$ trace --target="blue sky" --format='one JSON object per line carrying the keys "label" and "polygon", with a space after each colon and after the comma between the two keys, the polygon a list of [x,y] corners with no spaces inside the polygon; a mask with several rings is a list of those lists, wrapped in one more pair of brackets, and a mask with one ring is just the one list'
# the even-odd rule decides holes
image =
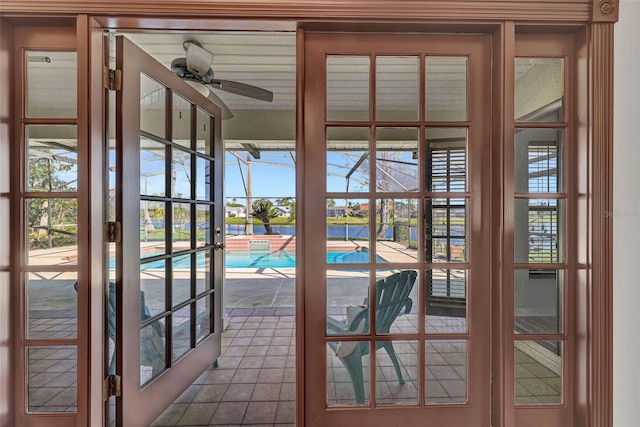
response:
{"label": "blue sky", "polygon": [[[295,197],[295,168],[291,167],[294,163],[288,152],[276,153],[263,152],[259,161],[252,158],[251,172],[252,178],[252,195],[254,199],[262,197],[269,198]],[[238,203],[242,203],[246,193],[243,185],[242,176],[247,180],[246,165],[241,162],[242,175],[238,166],[238,159],[229,153],[225,154],[225,196],[229,202],[231,198],[236,197]],[[246,153],[239,153],[241,158],[246,159]],[[261,163],[271,163],[276,165],[266,165]],[[284,166],[276,166],[279,164]]]}

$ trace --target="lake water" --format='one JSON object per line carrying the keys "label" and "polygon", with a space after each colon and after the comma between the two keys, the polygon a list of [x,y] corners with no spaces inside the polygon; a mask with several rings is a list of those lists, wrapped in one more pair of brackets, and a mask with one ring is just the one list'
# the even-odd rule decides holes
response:
{"label": "lake water", "polygon": [[[327,228],[327,237],[335,239],[337,238],[346,240],[353,239],[366,239],[369,234],[369,230],[368,226],[362,225],[329,225]],[[227,235],[244,235],[245,228],[243,224],[226,224],[226,231]],[[272,226],[274,232],[283,235],[296,235],[295,226]],[[451,235],[456,235],[460,236],[465,234],[465,229],[463,225],[451,225]],[[418,228],[413,225],[410,229],[410,240],[414,241],[418,241]],[[262,235],[266,234],[263,226],[254,225],[254,235]],[[393,227],[389,227],[385,233],[384,239],[393,239],[394,233]],[[464,245],[464,239],[451,238],[451,243],[457,245]]]}
{"label": "lake water", "polygon": [[[327,228],[327,237],[331,238],[360,239],[368,238],[369,226],[361,225],[329,225]],[[245,226],[242,224],[228,224],[224,227],[227,235],[243,235],[245,232]],[[283,235],[296,235],[295,226],[272,226],[273,232]],[[254,225],[253,230],[255,235],[264,235],[266,232],[263,226]],[[411,240],[417,240],[417,228],[411,227]],[[389,228],[385,234],[385,238],[391,239],[393,236],[393,228]]]}

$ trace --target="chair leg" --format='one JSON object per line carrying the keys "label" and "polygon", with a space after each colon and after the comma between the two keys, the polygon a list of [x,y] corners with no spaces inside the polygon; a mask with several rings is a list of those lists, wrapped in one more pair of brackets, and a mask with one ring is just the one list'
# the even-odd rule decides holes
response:
{"label": "chair leg", "polygon": [[403,385],[405,382],[403,378],[397,357],[391,341],[385,341],[383,345],[389,356],[394,366],[396,373],[398,377],[399,384]]}
{"label": "chair leg", "polygon": [[359,404],[365,404],[365,396],[363,376],[363,369],[362,360],[360,355],[351,355],[353,356],[342,358],[341,360],[347,371],[351,379],[354,390],[356,401]]}

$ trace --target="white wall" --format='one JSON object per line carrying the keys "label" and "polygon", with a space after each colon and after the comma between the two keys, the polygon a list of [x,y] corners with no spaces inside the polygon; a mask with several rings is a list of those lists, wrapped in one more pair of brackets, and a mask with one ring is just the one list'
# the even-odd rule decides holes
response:
{"label": "white wall", "polygon": [[614,210],[613,214],[614,228],[614,372],[614,427],[640,427],[640,196],[640,0],[620,0],[620,20],[615,26],[615,42],[614,173]]}

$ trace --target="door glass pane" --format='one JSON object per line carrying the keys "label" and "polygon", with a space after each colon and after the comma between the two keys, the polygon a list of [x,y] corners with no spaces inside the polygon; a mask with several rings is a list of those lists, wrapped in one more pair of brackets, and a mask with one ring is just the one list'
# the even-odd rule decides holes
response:
{"label": "door glass pane", "polygon": [[368,263],[370,258],[369,249],[370,245],[369,234],[369,204],[367,199],[327,199],[327,263],[331,264]]}
{"label": "door glass pane", "polygon": [[515,191],[536,193],[559,192],[563,190],[563,129],[520,129],[515,132],[514,162],[515,174]]}
{"label": "door glass pane", "polygon": [[468,59],[464,57],[438,57],[428,56],[426,60],[426,121],[467,121],[467,113]]}
{"label": "door glass pane", "polygon": [[535,334],[553,334],[562,333],[563,297],[563,270],[536,270],[527,269],[515,271],[514,284],[514,327],[516,333]]}
{"label": "door glass pane", "polygon": [[425,352],[426,364],[426,381],[425,386],[426,404],[455,404],[466,403],[468,395],[467,373],[468,356],[467,341],[462,339],[451,339],[449,340],[431,340],[426,342]]}
{"label": "door glass pane", "polygon": [[370,117],[369,106],[370,76],[370,56],[336,56],[328,55],[326,59],[327,121],[368,121]]}
{"label": "door glass pane", "polygon": [[207,290],[211,289],[212,285],[211,281],[212,265],[211,261],[212,259],[212,255],[210,250],[204,250],[196,253],[196,296]]}
{"label": "door glass pane", "polygon": [[515,121],[558,122],[563,121],[564,112],[563,107],[564,87],[563,58],[515,58]]}
{"label": "door glass pane", "polygon": [[32,118],[77,118],[77,52],[65,51],[27,51],[26,58],[27,73],[26,78],[26,116]]}
{"label": "door glass pane", "polygon": [[562,353],[563,341],[547,341],[518,340],[515,344],[515,405],[562,404]]}
{"label": "door glass pane", "polygon": [[327,335],[360,335],[369,333],[369,320],[370,316],[368,299],[369,295],[369,274],[361,271],[346,271],[328,270],[326,282],[327,302]]}
{"label": "door glass pane", "polygon": [[166,259],[152,261],[146,261],[140,265],[141,272],[140,275],[140,296],[141,300],[140,309],[140,317],[142,323],[156,314],[164,312],[166,307],[166,292],[165,288],[166,284]]}
{"label": "door glass pane", "polygon": [[27,311],[27,320],[28,324],[27,335],[29,339],[71,339],[77,337],[77,292],[75,288],[77,279],[77,273],[44,272],[28,273],[26,287]]}
{"label": "door glass pane", "polygon": [[141,246],[141,258],[145,258],[159,255],[166,252],[165,236],[166,234],[166,217],[165,202],[141,200],[140,204],[141,224],[140,242]]}
{"label": "door glass pane", "polygon": [[27,378],[25,382],[27,386],[27,411],[33,413],[72,413],[77,411],[77,346],[27,346],[26,350],[27,362]]}
{"label": "door glass pane", "polygon": [[467,185],[466,181],[467,175],[467,155],[466,151],[467,143],[467,128],[426,128],[426,155],[428,169],[426,173],[426,187],[429,191],[438,192],[461,192],[466,191]]}
{"label": "door glass pane", "polygon": [[369,383],[370,373],[369,341],[352,341],[350,342],[329,342],[326,349],[327,353],[327,385],[327,406],[352,405],[370,405],[370,387]]}
{"label": "door glass pane", "polygon": [[174,92],[173,94],[172,117],[172,141],[176,144],[189,148],[191,148],[191,103],[186,99]]}
{"label": "door glass pane", "polygon": [[514,209],[515,263],[555,263],[563,260],[561,248],[562,236],[562,223],[564,200],[552,199],[516,199]]}
{"label": "door glass pane", "polygon": [[173,312],[171,316],[172,322],[172,361],[174,362],[191,349],[191,307],[196,305],[192,304]]}
{"label": "door glass pane", "polygon": [[33,265],[77,265],[77,253],[78,235],[77,220],[78,198],[32,198],[26,200],[28,230],[27,250],[28,264]]}
{"label": "door glass pane", "polygon": [[184,250],[191,248],[191,203],[172,203],[173,211],[173,252]]}
{"label": "door glass pane", "polygon": [[211,331],[210,323],[211,313],[210,315],[212,304],[211,302],[212,296],[208,295],[202,298],[201,298],[196,301],[196,342],[199,342],[203,339],[210,335]]}
{"label": "door glass pane", "polygon": [[213,130],[213,122],[211,116],[202,109],[198,108],[197,111],[196,143],[196,150],[200,153],[213,156],[212,140]]}
{"label": "door glass pane", "polygon": [[177,198],[191,198],[191,184],[192,180],[191,161],[191,154],[185,151],[179,149],[174,146],[172,150],[172,164],[171,187],[171,196]]}
{"label": "door glass pane", "polygon": [[426,258],[427,262],[465,262],[467,259],[466,249],[467,249],[466,237],[467,233],[466,229],[467,199],[440,198],[442,199],[426,199],[425,204],[426,232]]}
{"label": "door glass pane", "polygon": [[196,207],[196,222],[197,227],[196,232],[197,232],[196,237],[197,242],[196,247],[200,247],[211,243],[211,232],[210,228],[211,224],[211,211],[212,207],[211,205],[197,204]]}
{"label": "door glass pane", "polygon": [[141,138],[140,143],[140,195],[166,196],[166,145],[146,138]]}
{"label": "door glass pane", "polygon": [[434,269],[426,271],[426,313],[425,328],[427,333],[467,333],[467,270],[461,269]]}
{"label": "door glass pane", "polygon": [[196,198],[199,200],[212,201],[213,199],[212,189],[213,171],[213,162],[210,161],[201,157],[196,157]]}
{"label": "door glass pane", "polygon": [[376,302],[375,306],[376,334],[418,333],[417,321],[418,311],[418,274],[415,270],[385,271],[377,270],[376,275]]}
{"label": "door glass pane", "polygon": [[187,255],[172,257],[173,269],[172,305],[175,306],[191,298],[191,270],[192,266],[191,259],[191,254]]}
{"label": "door glass pane", "polygon": [[418,341],[402,341],[394,340],[392,341],[376,341],[376,405],[418,405]]}
{"label": "door glass pane", "polygon": [[145,384],[158,374],[164,370],[166,358],[165,341],[166,334],[165,319],[154,322],[140,330],[140,382],[141,386]]}
{"label": "door glass pane", "polygon": [[418,120],[419,66],[419,57],[390,56],[376,56],[376,121],[414,121]]}
{"label": "door glass pane", "polygon": [[376,262],[416,262],[418,258],[418,199],[378,199],[376,203]]}
{"label": "door glass pane", "polygon": [[150,133],[161,138],[166,138],[166,87],[158,82],[152,79],[143,73],[140,73],[140,130]]}
{"label": "door glass pane", "polygon": [[26,185],[28,191],[46,192],[51,191],[77,191],[77,181],[78,177],[77,166],[77,128],[73,125],[28,125],[26,131],[28,156]]}
{"label": "door glass pane", "polygon": [[376,128],[376,192],[413,192],[419,190],[418,143],[418,128]]}
{"label": "door glass pane", "polygon": [[327,192],[364,192],[369,191],[370,174],[369,147],[370,132],[369,128],[336,127],[328,127],[326,131],[327,145]]}

